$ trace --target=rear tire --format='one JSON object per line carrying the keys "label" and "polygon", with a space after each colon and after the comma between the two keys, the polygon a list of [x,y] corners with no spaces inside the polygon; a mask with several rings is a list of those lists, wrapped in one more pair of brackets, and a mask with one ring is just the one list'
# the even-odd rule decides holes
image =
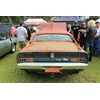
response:
{"label": "rear tire", "polygon": [[17,52],[16,51],[16,44],[12,44],[11,49],[11,53]]}

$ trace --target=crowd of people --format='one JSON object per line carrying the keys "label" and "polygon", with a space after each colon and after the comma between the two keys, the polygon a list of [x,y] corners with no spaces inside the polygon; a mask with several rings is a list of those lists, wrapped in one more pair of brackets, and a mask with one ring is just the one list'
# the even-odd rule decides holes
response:
{"label": "crowd of people", "polygon": [[75,22],[73,26],[71,27],[71,31],[70,31],[73,36],[79,45],[80,45],[86,52],[89,47],[89,61],[92,61],[92,56],[96,56],[96,57],[100,56],[100,22],[96,22],[93,20],[91,20],[87,22],[87,25],[86,22],[81,22],[81,25],[78,24],[78,22]]}
{"label": "crowd of people", "polygon": [[[86,52],[89,47],[89,61],[92,61],[92,57],[93,55],[97,57],[100,56],[100,22],[96,22],[93,20],[89,20],[91,21],[88,21],[87,25],[86,22],[81,22],[81,25],[78,24],[78,22],[74,22],[74,24],[71,28],[71,25],[67,25],[67,31],[71,33],[79,45],[80,45]],[[11,23],[10,35],[10,39],[12,38],[13,34],[17,36],[15,37],[18,37],[19,45],[19,51],[24,47],[26,46],[28,40],[29,42],[31,35],[32,31],[33,32],[35,31],[31,28],[33,27],[28,26],[24,26],[25,23],[22,20],[20,23],[20,26],[15,29],[14,25],[12,24]]]}

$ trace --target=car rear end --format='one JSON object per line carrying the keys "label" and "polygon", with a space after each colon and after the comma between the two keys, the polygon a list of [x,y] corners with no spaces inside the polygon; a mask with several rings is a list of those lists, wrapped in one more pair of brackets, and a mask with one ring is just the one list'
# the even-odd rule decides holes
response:
{"label": "car rear end", "polygon": [[80,70],[85,69],[85,68],[88,64],[88,54],[85,52],[28,52],[30,53],[26,52],[27,53],[23,52],[25,53],[18,53],[17,58],[17,64],[19,68],[19,69],[30,70],[34,70],[38,72],[40,71],[44,73],[62,73],[63,71],[74,70]]}
{"label": "car rear end", "polygon": [[19,68],[20,69],[27,70],[31,70],[35,71],[40,72],[40,71],[44,73],[62,73],[63,71],[74,70],[78,70],[85,69],[85,68],[88,64],[88,55],[77,43],[71,34],[66,31],[66,24],[64,24],[58,23],[60,24],[54,23],[49,23],[45,25],[42,26],[40,31],[36,33],[32,36],[31,40],[27,46],[21,50],[22,51],[17,54],[17,64]]}

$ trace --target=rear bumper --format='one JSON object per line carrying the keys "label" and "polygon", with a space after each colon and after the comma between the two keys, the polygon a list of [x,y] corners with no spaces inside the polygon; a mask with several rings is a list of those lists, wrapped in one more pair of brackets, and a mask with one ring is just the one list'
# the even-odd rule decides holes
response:
{"label": "rear bumper", "polygon": [[86,63],[19,63],[17,64],[19,69],[27,69],[40,70],[44,70],[46,66],[47,67],[60,67],[62,71],[63,70],[66,70],[71,69],[69,70],[74,69],[85,69],[87,65],[88,67],[88,64]]}

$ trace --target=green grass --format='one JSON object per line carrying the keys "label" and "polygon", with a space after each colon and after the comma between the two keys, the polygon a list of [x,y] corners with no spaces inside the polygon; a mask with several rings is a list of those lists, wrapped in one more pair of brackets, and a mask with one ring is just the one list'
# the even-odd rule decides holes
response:
{"label": "green grass", "polygon": [[66,74],[60,75],[60,74],[54,77],[53,78],[48,75],[44,75],[32,73],[33,74],[27,74],[26,72],[22,71],[17,68],[16,60],[16,56],[17,52],[13,54],[8,54],[1,58],[0,59],[0,82],[3,83],[96,83],[100,82],[100,57],[94,57],[93,60],[85,70],[77,74]]}

